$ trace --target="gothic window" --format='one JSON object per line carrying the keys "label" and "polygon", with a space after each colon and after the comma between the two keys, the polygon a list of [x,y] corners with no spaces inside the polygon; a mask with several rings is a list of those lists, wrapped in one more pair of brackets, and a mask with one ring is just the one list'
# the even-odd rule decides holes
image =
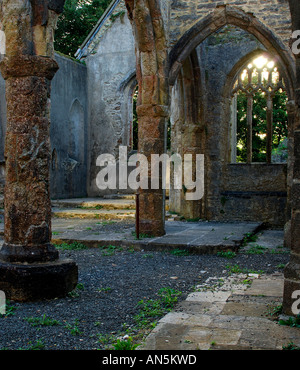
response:
{"label": "gothic window", "polygon": [[284,81],[279,69],[274,60],[263,55],[254,59],[242,68],[233,86],[232,95],[232,121],[231,126],[232,130],[231,151],[231,162],[245,163],[262,162],[270,163],[275,162],[282,162],[286,161],[287,145],[287,113],[286,109],[287,97],[285,89]]}

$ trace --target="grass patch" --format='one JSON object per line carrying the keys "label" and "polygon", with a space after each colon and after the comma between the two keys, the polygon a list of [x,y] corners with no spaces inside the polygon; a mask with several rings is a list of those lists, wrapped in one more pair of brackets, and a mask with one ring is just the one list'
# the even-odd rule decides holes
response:
{"label": "grass patch", "polygon": [[229,272],[230,273],[242,273],[246,274],[251,273],[261,274],[264,272],[261,270],[258,271],[246,268],[243,268],[236,264],[234,265],[226,265],[225,267]]}
{"label": "grass patch", "polygon": [[16,310],[16,306],[15,306],[8,300],[6,300],[5,305],[6,305],[5,310],[5,314],[0,314],[0,318],[2,317],[6,317],[14,315]]}
{"label": "grass patch", "polygon": [[300,314],[295,317],[289,317],[287,320],[281,319],[277,322],[281,325],[287,326],[300,328]]}
{"label": "grass patch", "polygon": [[76,287],[72,291],[68,293],[68,296],[72,298],[76,298],[80,296],[80,291],[84,290],[84,285],[82,283],[78,283]]}
{"label": "grass patch", "polygon": [[232,251],[219,251],[221,252],[217,252],[217,256],[219,257],[231,259],[235,257],[236,257],[236,253]]}
{"label": "grass patch", "polygon": [[68,323],[66,323],[65,328],[70,331],[71,335],[75,335],[74,336],[82,334],[82,333],[79,329],[79,320],[77,319],[74,320],[76,321],[72,324]]}
{"label": "grass patch", "polygon": [[134,350],[141,344],[134,344],[133,341],[132,337],[128,336],[123,337],[125,338],[118,338],[116,342],[116,343],[113,344],[113,346],[115,350]]}
{"label": "grass patch", "polygon": [[132,235],[134,236],[136,240],[147,238],[153,238],[153,235],[148,234],[144,233],[139,233],[139,238],[137,238],[137,236],[136,231],[132,231]]}
{"label": "grass patch", "polygon": [[116,255],[114,254],[118,251],[122,251],[123,249],[123,248],[119,246],[109,245],[107,246],[99,246],[99,249],[102,250],[102,256],[109,256]]}
{"label": "grass patch", "polygon": [[300,347],[296,345],[292,342],[289,342],[287,345],[282,347],[283,350],[300,350]]}
{"label": "grass patch", "polygon": [[52,319],[44,314],[42,317],[27,317],[23,319],[25,320],[33,326],[35,327],[38,326],[51,326],[60,325],[62,324],[58,321],[54,319]]}
{"label": "grass patch", "polygon": [[254,245],[249,248],[249,250],[245,251],[245,254],[265,254],[265,253],[267,249],[267,248],[260,245]]}
{"label": "grass patch", "polygon": [[172,310],[172,309],[177,302],[179,297],[182,293],[181,292],[171,288],[161,288],[158,293],[158,299],[151,299],[147,301],[142,300],[138,302],[139,313],[134,317],[138,327],[148,328],[156,324],[156,320],[157,320],[166,313]]}
{"label": "grass patch", "polygon": [[75,241],[70,243],[64,242],[60,244],[57,244],[55,245],[58,250],[83,250],[88,248],[87,246],[82,243]]}
{"label": "grass patch", "polygon": [[184,249],[176,248],[178,249],[174,249],[169,252],[171,254],[177,256],[186,256],[190,254],[190,252],[188,250]]}
{"label": "grass patch", "polygon": [[249,233],[245,233],[244,236],[242,243],[242,246],[246,246],[248,243],[252,242],[256,242],[258,238],[258,235],[254,234],[256,233],[251,232]]}

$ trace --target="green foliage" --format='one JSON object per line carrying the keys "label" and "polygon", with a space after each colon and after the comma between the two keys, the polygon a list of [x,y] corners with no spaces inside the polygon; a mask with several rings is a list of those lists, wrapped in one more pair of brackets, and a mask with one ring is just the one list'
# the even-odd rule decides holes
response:
{"label": "green foliage", "polygon": [[179,249],[174,249],[170,251],[170,254],[177,256],[186,256],[190,254],[190,252],[188,250],[184,249],[177,248]]}
{"label": "green foliage", "polygon": [[178,297],[182,294],[181,292],[171,288],[161,288],[158,293],[159,298],[155,300],[151,299],[147,301],[142,300],[138,302],[138,306],[140,309],[139,313],[135,316],[135,320],[139,327],[150,327],[154,320],[158,319],[166,313],[170,311],[178,301]]}
{"label": "green foliage", "polygon": [[79,329],[79,320],[77,319],[76,318],[74,324],[71,324],[67,322],[65,326],[65,328],[69,330],[72,336],[73,334],[74,336],[82,334],[82,333]]}
{"label": "green foliage", "polygon": [[15,314],[16,307],[8,300],[6,300],[6,303],[5,314],[0,314],[0,318],[2,317],[6,317],[11,316]]}
{"label": "green foliage", "polygon": [[258,237],[259,236],[255,234],[251,232],[252,233],[245,233],[244,236],[242,243],[242,246],[244,246],[251,242],[253,242],[257,241]]}
{"label": "green foliage", "polygon": [[96,24],[112,0],[66,0],[63,12],[58,19],[57,25],[57,29],[55,33],[55,41],[54,46],[57,51],[69,56],[74,56],[77,50],[82,43]]}
{"label": "green foliage", "polygon": [[244,253],[249,254],[264,254],[266,252],[267,248],[263,246],[259,245],[255,245],[253,246],[252,246]]}
{"label": "green foliage", "polygon": [[230,259],[236,257],[236,253],[232,251],[219,251],[218,253],[217,251],[217,256]]}
{"label": "green foliage", "polygon": [[80,250],[87,249],[87,246],[82,243],[75,241],[71,243],[64,242],[58,245],[56,245],[56,249],[63,250]]}
{"label": "green foliage", "polygon": [[133,344],[133,340],[132,337],[129,336],[123,339],[117,339],[117,341],[113,346],[115,350],[134,350],[140,345],[138,344]]}
{"label": "green foliage", "polygon": [[282,319],[279,320],[279,324],[282,325],[293,327],[295,327],[300,328],[300,315],[295,316],[297,317],[290,317],[286,320]]}
{"label": "green foliage", "polygon": [[[254,94],[253,101],[253,120],[252,141],[253,151],[252,162],[266,162],[266,112],[267,100],[266,95],[259,91]],[[273,127],[272,150],[276,152],[284,140],[288,135],[287,112],[286,108],[287,96],[284,91],[277,91],[274,96],[273,101]],[[237,162],[247,162],[247,95],[243,92],[239,91],[237,95]]]}
{"label": "green foliage", "polygon": [[33,326],[51,326],[60,325],[62,324],[58,321],[49,317],[48,318],[45,314],[41,317],[28,317],[24,319]]}
{"label": "green foliage", "polygon": [[289,342],[287,345],[282,347],[283,350],[300,350],[300,347],[296,345],[292,342]]}

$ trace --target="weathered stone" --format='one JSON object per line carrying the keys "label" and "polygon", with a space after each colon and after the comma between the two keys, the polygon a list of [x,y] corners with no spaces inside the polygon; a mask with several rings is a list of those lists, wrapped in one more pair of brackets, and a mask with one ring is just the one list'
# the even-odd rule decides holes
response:
{"label": "weathered stone", "polygon": [[[5,219],[4,243],[0,251],[0,286],[11,299],[23,301],[41,298],[51,298],[64,295],[75,287],[77,279],[77,265],[68,261],[64,263],[60,261],[58,251],[51,244],[51,209],[49,179],[50,151],[49,128],[50,124],[49,113],[50,82],[58,68],[56,61],[52,59],[53,53],[53,28],[57,13],[48,10],[48,1],[33,0],[22,5],[19,0],[11,2],[6,1],[3,6],[4,28],[7,41],[12,40],[12,44],[6,50],[6,56],[1,63],[1,71],[6,83],[7,122],[5,146],[6,168],[5,199],[4,203]],[[25,13],[29,21],[21,28],[19,21]],[[17,32],[20,37],[18,40],[14,39]],[[31,31],[34,38],[28,37]],[[32,48],[28,49],[30,41]]]}
{"label": "weathered stone", "polygon": [[49,80],[51,80],[58,69],[57,62],[49,57],[45,56],[31,55],[12,55],[14,56],[6,57],[2,60],[0,65],[1,73],[4,79],[8,79],[10,77],[25,77],[32,76],[46,78]]}
{"label": "weathered stone", "polygon": [[70,260],[60,260],[55,262],[23,264],[17,263],[8,263],[0,261],[0,290],[3,290],[6,294],[6,298],[18,301],[32,301],[44,299],[52,299],[64,296],[75,288],[77,283],[78,273],[76,264]]}

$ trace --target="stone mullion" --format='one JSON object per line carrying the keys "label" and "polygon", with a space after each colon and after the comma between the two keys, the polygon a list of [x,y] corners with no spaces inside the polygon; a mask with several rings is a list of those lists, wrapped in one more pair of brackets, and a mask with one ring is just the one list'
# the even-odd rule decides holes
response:
{"label": "stone mullion", "polygon": [[272,96],[268,93],[267,102],[266,120],[267,124],[267,136],[266,155],[266,161],[267,163],[271,163],[272,159],[272,147],[273,127],[273,100]]}
{"label": "stone mullion", "polygon": [[247,163],[251,163],[252,161],[252,136],[253,126],[252,128],[253,120],[253,97],[252,95],[248,95],[247,98]]}

